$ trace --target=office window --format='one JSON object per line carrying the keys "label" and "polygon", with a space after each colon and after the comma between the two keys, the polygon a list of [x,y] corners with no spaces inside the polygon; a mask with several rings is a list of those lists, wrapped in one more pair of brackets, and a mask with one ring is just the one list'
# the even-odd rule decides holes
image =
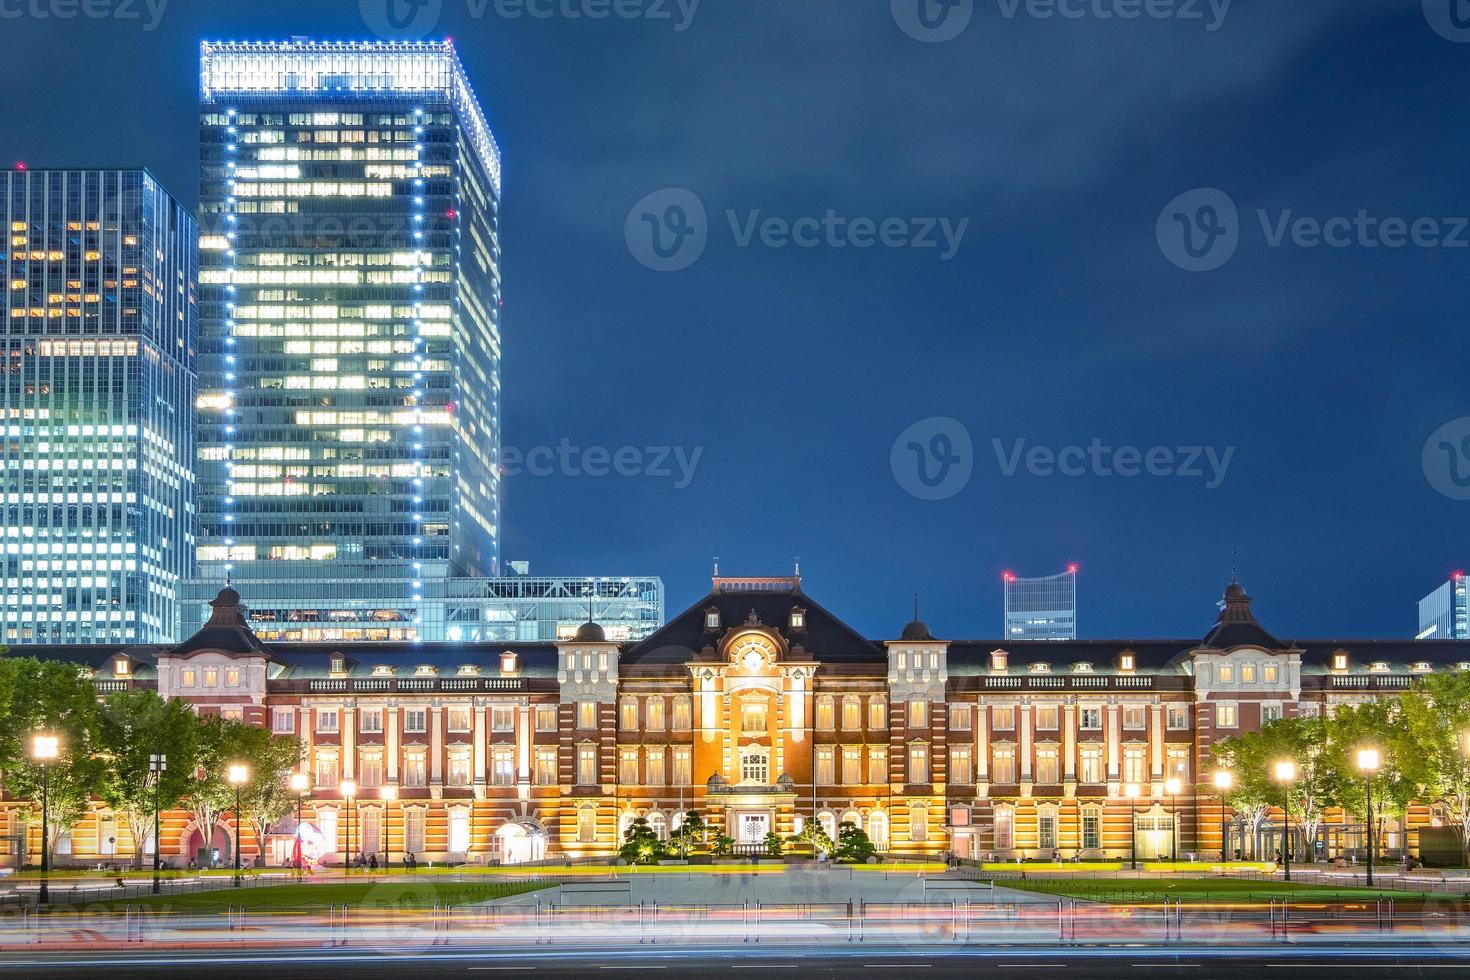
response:
{"label": "office window", "polygon": [[1014,707],[994,707],[992,711],[992,729],[999,731],[1010,731],[1015,729],[1015,718]]}
{"label": "office window", "polygon": [[861,769],[862,751],[860,747],[852,746],[847,746],[842,748],[842,783],[848,785],[856,785],[862,783]]}
{"label": "office window", "polygon": [[1102,709],[1098,707],[1081,707],[1078,712],[1079,722],[1079,728],[1083,730],[1096,731],[1102,729]]}
{"label": "office window", "polygon": [[637,731],[639,722],[638,701],[634,698],[628,697],[622,699],[620,703],[619,720],[619,728],[624,731]]}
{"label": "office window", "polygon": [[577,705],[577,727],[581,730],[595,730],[597,726],[597,703],[592,701],[579,701]]}
{"label": "office window", "polygon": [[448,731],[455,733],[465,733],[471,731],[471,709],[466,706],[449,706],[447,712]]}
{"label": "office window", "polygon": [[426,812],[422,807],[415,807],[404,810],[404,846],[407,853],[419,854],[425,850],[425,838]]}
{"label": "office window", "polygon": [[359,731],[368,734],[380,734],[383,730],[383,713],[381,709],[362,709],[359,713]]}
{"label": "office window", "polygon": [[820,785],[835,785],[835,749],[831,746],[818,746],[816,750],[816,782]]}
{"label": "office window", "polygon": [[1146,753],[1144,749],[1131,747],[1124,750],[1123,759],[1123,782],[1130,784],[1142,784],[1147,780]]}
{"label": "office window", "polygon": [[666,753],[663,746],[651,746],[646,749],[646,764],[645,781],[646,785],[660,787],[666,785]]}
{"label": "office window", "polygon": [[556,705],[540,704],[535,707],[535,728],[537,732],[544,733],[556,732],[558,728],[558,709]]}
{"label": "office window", "polygon": [[1233,703],[1217,703],[1216,708],[1216,728],[1238,728],[1238,706]]}
{"label": "office window", "polygon": [[1187,730],[1189,726],[1189,707],[1185,705],[1171,705],[1166,706],[1166,725],[1167,729],[1176,731],[1181,730]]}
{"label": "office window", "polygon": [[510,786],[515,784],[516,776],[514,748],[510,746],[495,746],[492,750],[492,785],[499,786]]}
{"label": "office window", "polygon": [[1123,729],[1136,731],[1145,729],[1147,712],[1145,706],[1127,705],[1122,708]]}
{"label": "office window", "polygon": [[1082,848],[1095,851],[1101,847],[1101,814],[1095,810],[1084,810],[1082,816]]}
{"label": "office window", "polygon": [[401,780],[403,786],[413,788],[426,786],[426,777],[425,754],[421,751],[410,751],[405,755]]}
{"label": "office window", "polygon": [[972,727],[972,710],[969,704],[956,704],[949,707],[949,728],[953,731],[970,731]]}
{"label": "office window", "polygon": [[279,734],[291,734],[295,732],[296,724],[296,714],[295,709],[272,709],[272,732]]}
{"label": "office window", "polygon": [[921,700],[908,701],[908,726],[912,729],[924,729],[928,727],[929,702]]}
{"label": "office window", "polygon": [[816,698],[816,713],[815,726],[818,731],[831,731],[835,729],[834,706],[833,697],[824,695]]}
{"label": "office window", "polygon": [[842,701],[842,729],[849,731],[860,730],[862,726],[861,719],[861,702],[856,696],[845,696]]}
{"label": "office window", "polygon": [[1039,706],[1034,710],[1035,726],[1036,730],[1054,731],[1058,730],[1058,708],[1054,706]]}
{"label": "office window", "polygon": [[881,697],[876,696],[869,699],[869,711],[868,726],[870,730],[880,730],[886,727],[887,701]]}
{"label": "office window", "polygon": [[949,753],[949,774],[951,783],[962,786],[972,785],[974,781],[973,776],[972,751],[968,744],[962,745],[951,745]]}
{"label": "office window", "polygon": [[637,748],[625,748],[620,751],[619,762],[619,781],[625,785],[636,785],[639,781],[639,752]]}
{"label": "office window", "polygon": [[427,729],[425,708],[405,708],[404,713],[403,732],[413,734],[425,733]]}
{"label": "office window", "polygon": [[908,750],[908,783],[912,785],[929,783],[929,756],[927,743],[910,743]]}
{"label": "office window", "polygon": [[888,751],[886,747],[870,747],[868,751],[869,763],[869,784],[879,784],[889,782],[890,776],[888,764]]}
{"label": "office window", "polygon": [[645,730],[652,732],[663,732],[666,726],[665,709],[666,702],[662,696],[655,696],[647,699],[645,703]]}
{"label": "office window", "polygon": [[992,760],[991,775],[991,781],[1000,784],[1012,784],[1016,782],[1016,775],[1014,749],[1007,747],[994,749]]}
{"label": "office window", "polygon": [[593,745],[583,745],[578,747],[577,764],[577,785],[585,786],[599,785],[597,747]]}
{"label": "office window", "polygon": [[690,747],[678,746],[673,749],[674,758],[673,785],[678,786],[688,786],[692,784],[692,753]]}
{"label": "office window", "polygon": [[491,711],[491,731],[497,733],[510,733],[514,732],[515,708],[508,706],[492,706]]}
{"label": "office window", "polygon": [[1054,746],[1041,746],[1037,747],[1035,782],[1048,785],[1060,783],[1058,749]]}
{"label": "office window", "polygon": [[455,749],[450,752],[448,759],[448,769],[446,785],[454,787],[466,787],[471,785],[471,776],[470,755],[468,749]]}
{"label": "office window", "polygon": [[336,733],[339,729],[339,715],[337,709],[317,709],[317,733]]}
{"label": "office window", "polygon": [[1104,782],[1103,749],[1098,746],[1083,746],[1080,751],[1080,769],[1079,776],[1080,782],[1088,784],[1099,784]]}
{"label": "office window", "polygon": [[556,749],[551,747],[541,747],[536,749],[535,758],[535,783],[539,786],[550,786],[557,784],[557,770],[558,754]]}
{"label": "office window", "polygon": [[596,839],[596,810],[590,807],[578,810],[578,843],[594,843]]}
{"label": "office window", "polygon": [[692,704],[690,698],[683,696],[674,698],[673,710],[672,729],[676,731],[686,732],[692,730]]}

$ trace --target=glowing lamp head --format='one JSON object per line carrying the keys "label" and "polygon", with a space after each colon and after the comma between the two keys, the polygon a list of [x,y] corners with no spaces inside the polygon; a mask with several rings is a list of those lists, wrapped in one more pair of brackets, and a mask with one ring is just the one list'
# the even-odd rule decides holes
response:
{"label": "glowing lamp head", "polygon": [[1213,783],[1216,788],[1223,791],[1227,791],[1233,787],[1233,773],[1228,770],[1219,770],[1214,773],[1213,778]]}
{"label": "glowing lamp head", "polygon": [[43,763],[48,763],[56,759],[59,754],[59,739],[55,736],[38,734],[32,738],[31,754],[34,759]]}
{"label": "glowing lamp head", "polygon": [[1136,799],[1140,794],[1140,787],[1136,784],[1129,784],[1125,786],[1124,793],[1127,798],[1131,800]]}
{"label": "glowing lamp head", "polygon": [[1295,761],[1288,759],[1276,761],[1273,767],[1273,771],[1276,781],[1283,783],[1289,783],[1294,781],[1297,777],[1297,767]]}
{"label": "glowing lamp head", "polygon": [[1165,783],[1165,792],[1171,796],[1177,795],[1181,790],[1182,786],[1181,781],[1177,778],[1169,778]]}
{"label": "glowing lamp head", "polygon": [[1379,771],[1382,763],[1380,750],[1369,747],[1356,750],[1356,763],[1359,770],[1367,774],[1372,774]]}
{"label": "glowing lamp head", "polygon": [[305,773],[298,772],[292,774],[290,778],[290,786],[293,791],[299,794],[305,793],[309,786],[309,780]]}
{"label": "glowing lamp head", "polygon": [[397,799],[398,795],[397,787],[389,785],[380,787],[379,794],[380,799],[386,802],[389,802]]}
{"label": "glowing lamp head", "polygon": [[237,763],[229,765],[227,778],[229,783],[234,786],[240,786],[249,781],[249,771],[246,765]]}
{"label": "glowing lamp head", "polygon": [[357,791],[357,787],[355,781],[348,779],[341,782],[339,786],[339,791],[344,798],[351,798],[355,796]]}

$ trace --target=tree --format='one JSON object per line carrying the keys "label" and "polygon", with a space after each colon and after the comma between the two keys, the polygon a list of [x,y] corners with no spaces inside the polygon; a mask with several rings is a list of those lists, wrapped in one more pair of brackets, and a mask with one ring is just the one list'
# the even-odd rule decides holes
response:
{"label": "tree", "polygon": [[720,856],[727,856],[733,853],[736,842],[734,838],[722,833],[718,833],[714,837],[711,844],[713,854]]}
{"label": "tree", "polygon": [[1401,695],[1399,701],[1402,714],[1395,743],[1403,748],[1398,757],[1405,777],[1415,786],[1417,798],[1422,802],[1439,804],[1456,827],[1463,842],[1470,842],[1470,753],[1466,732],[1470,727],[1470,673],[1457,672],[1426,675],[1416,688]]}
{"label": "tree", "polygon": [[1339,707],[1328,722],[1328,745],[1322,761],[1329,767],[1335,804],[1357,817],[1367,820],[1367,776],[1357,766],[1357,751],[1363,748],[1376,748],[1380,755],[1380,770],[1372,778],[1372,802],[1378,839],[1382,840],[1382,823],[1385,818],[1402,815],[1415,798],[1417,789],[1406,765],[1418,752],[1404,733],[1402,700],[1375,699],[1356,705]]}
{"label": "tree", "polygon": [[783,838],[777,833],[771,832],[764,837],[764,844],[769,855],[775,857],[781,857],[783,852],[785,843]]}
{"label": "tree", "polygon": [[[1295,851],[1299,857],[1304,851],[1306,842],[1314,840],[1322,822],[1324,806],[1330,805],[1333,789],[1331,767],[1322,764],[1322,754],[1326,744],[1326,724],[1321,718],[1296,718],[1271,722],[1258,731],[1246,733],[1226,739],[1215,747],[1214,754],[1219,765],[1232,771],[1234,780],[1231,790],[1225,794],[1226,803],[1242,816],[1251,832],[1248,838],[1253,840],[1272,808],[1282,808],[1289,800],[1291,821],[1302,830]],[[1284,785],[1275,779],[1276,762],[1288,759],[1298,768],[1296,780]]]}
{"label": "tree", "polygon": [[839,834],[833,856],[836,861],[847,863],[862,863],[876,854],[876,849],[866,832],[851,821],[843,821],[839,826]]}
{"label": "tree", "polygon": [[801,831],[789,839],[790,843],[806,844],[812,847],[814,853],[832,853],[834,846],[832,839],[821,826],[819,822],[813,820],[807,822]]}
{"label": "tree", "polygon": [[[110,695],[100,704],[99,729],[106,765],[96,794],[107,806],[123,814],[134,842],[133,864],[138,867],[154,831],[154,806],[166,811],[179,805],[188,789],[196,763],[198,718],[183,701],[166,701],[150,690],[131,690]],[[166,767],[155,788],[150,765],[151,755],[166,755]]]}
{"label": "tree", "polygon": [[675,849],[681,854],[687,854],[689,850],[704,846],[708,828],[698,811],[688,811],[684,815],[679,827],[673,833],[670,839],[671,849]]}
{"label": "tree", "polygon": [[202,845],[207,850],[211,848],[214,835],[225,812],[234,806],[234,788],[228,784],[228,766],[233,759],[231,755],[237,738],[236,729],[245,727],[240,722],[228,721],[215,714],[198,718],[195,766],[188,776],[188,783],[182,801],[189,811],[202,838]]}
{"label": "tree", "polygon": [[664,854],[664,844],[650,826],[647,818],[639,817],[632,821],[624,833],[624,842],[619,851],[619,856],[630,863],[637,865],[655,865]]}
{"label": "tree", "polygon": [[293,809],[295,798],[289,787],[289,776],[300,762],[300,744],[296,736],[271,734],[264,729],[250,727],[237,747],[236,759],[242,759],[249,768],[250,780],[245,786],[242,797],[243,808],[260,852],[264,854],[264,842],[273,827]]}

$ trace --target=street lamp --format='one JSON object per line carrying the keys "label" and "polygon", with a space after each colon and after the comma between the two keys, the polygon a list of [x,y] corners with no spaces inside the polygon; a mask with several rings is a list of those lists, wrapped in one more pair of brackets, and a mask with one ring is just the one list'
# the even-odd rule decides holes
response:
{"label": "street lamp", "polygon": [[1128,784],[1125,788],[1125,795],[1129,801],[1130,817],[1130,869],[1137,870],[1136,805],[1136,800],[1140,792],[1139,786],[1135,784]]}
{"label": "street lamp", "polygon": [[384,805],[384,825],[383,836],[384,872],[387,873],[391,864],[391,803],[398,798],[397,786],[385,785],[380,788],[379,795]]}
{"label": "street lamp", "polygon": [[42,837],[41,870],[42,874],[37,903],[44,904],[49,903],[49,871],[50,861],[49,838],[49,771],[51,764],[59,757],[59,741],[56,736],[37,734],[32,739],[32,757],[42,768]]}
{"label": "street lamp", "polygon": [[296,795],[296,819],[295,834],[296,842],[295,847],[294,862],[298,875],[303,870],[302,853],[302,839],[303,803],[304,795],[309,787],[309,778],[304,772],[296,772],[290,776],[290,786]]}
{"label": "street lamp", "polygon": [[1297,766],[1293,760],[1283,759],[1274,763],[1274,776],[1276,781],[1282,784],[1283,802],[1282,854],[1283,860],[1284,880],[1290,881],[1290,816],[1289,812],[1290,786],[1297,777]]}
{"label": "street lamp", "polygon": [[1177,863],[1178,826],[1176,798],[1181,788],[1181,780],[1171,777],[1165,781],[1165,792],[1170,796],[1171,840],[1171,860]]}
{"label": "street lamp", "polygon": [[1381,768],[1382,761],[1380,751],[1375,748],[1360,748],[1356,753],[1356,763],[1358,768],[1364,775],[1366,794],[1367,842],[1367,886],[1371,888],[1374,883],[1374,854],[1375,850],[1374,819],[1372,795],[1373,780]]}
{"label": "street lamp", "polygon": [[341,782],[339,788],[341,795],[346,802],[345,812],[346,822],[346,850],[344,864],[344,868],[350,871],[352,859],[352,802],[357,790],[356,782],[348,778]]}
{"label": "street lamp", "polygon": [[1227,849],[1227,843],[1226,796],[1233,786],[1233,773],[1228,770],[1217,770],[1213,775],[1213,783],[1219,794],[1220,800],[1221,832],[1222,836],[1221,845],[1221,863],[1228,862]]}
{"label": "street lamp", "polygon": [[242,788],[249,778],[249,771],[247,765],[236,763],[230,765],[228,769],[228,782],[235,788],[235,809],[234,886],[239,888],[242,884],[241,865],[242,830],[241,813],[241,796]]}
{"label": "street lamp", "polygon": [[167,758],[164,753],[149,754],[149,772],[153,787],[153,802],[154,816],[153,839],[154,847],[152,892],[158,895],[161,891],[161,857],[160,834],[160,797],[161,783],[166,767]]}

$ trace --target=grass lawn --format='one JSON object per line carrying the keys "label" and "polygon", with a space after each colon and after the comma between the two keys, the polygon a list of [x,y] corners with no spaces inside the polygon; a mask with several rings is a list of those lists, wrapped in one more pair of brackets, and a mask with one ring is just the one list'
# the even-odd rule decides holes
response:
{"label": "grass lawn", "polygon": [[[1290,883],[1282,881],[1241,880],[1218,878],[1180,878],[1166,879],[1066,880],[1030,878],[1019,880],[998,880],[999,885],[1027,891],[1102,902],[1133,904],[1161,901],[1166,898],[1188,903],[1221,902],[1251,903],[1285,899],[1303,902],[1370,901],[1381,897],[1402,902],[1419,902],[1430,896],[1425,893],[1403,890]],[[1436,900],[1443,900],[1447,896],[1435,895]]]}
{"label": "grass lawn", "polygon": [[547,887],[544,883],[520,881],[482,882],[374,881],[249,886],[238,889],[218,889],[204,892],[151,896],[104,904],[186,912],[219,912],[243,906],[249,910],[319,912],[332,904],[401,909],[428,908],[435,904],[463,905],[509,897]]}

